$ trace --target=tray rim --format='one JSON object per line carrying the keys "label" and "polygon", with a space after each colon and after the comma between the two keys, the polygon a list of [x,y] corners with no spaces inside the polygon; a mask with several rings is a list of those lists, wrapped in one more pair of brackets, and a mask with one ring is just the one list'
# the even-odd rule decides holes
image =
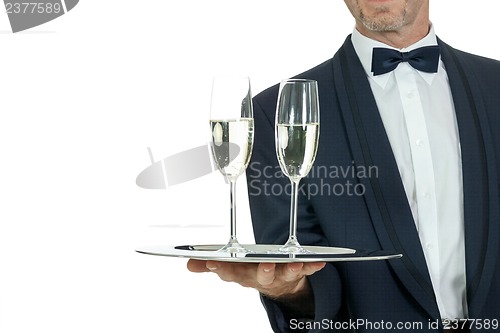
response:
{"label": "tray rim", "polygon": [[[191,259],[209,261],[218,261],[248,263],[259,263],[263,262],[274,263],[309,262],[351,262],[366,261],[385,260],[401,258],[402,254],[389,251],[377,250],[378,251],[361,250],[357,250],[349,248],[310,246],[302,246],[308,250],[317,250],[333,251],[329,253],[306,255],[296,255],[290,256],[274,254],[260,253],[255,253],[248,256],[241,254],[219,253],[213,250],[203,250],[185,249],[186,248],[206,247],[221,248],[224,244],[199,244],[195,245],[162,245],[141,247],[135,250],[137,252],[141,254],[170,257]],[[242,245],[253,248],[272,249],[277,249],[282,245],[268,244],[244,244]],[[335,251],[344,252],[342,253],[331,253]],[[184,249],[178,249],[182,246]]]}

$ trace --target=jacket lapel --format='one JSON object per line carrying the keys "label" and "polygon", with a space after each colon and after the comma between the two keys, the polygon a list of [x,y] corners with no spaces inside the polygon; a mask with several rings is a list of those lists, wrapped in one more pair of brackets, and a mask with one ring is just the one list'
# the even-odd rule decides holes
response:
{"label": "jacket lapel", "polygon": [[439,318],[439,312],[420,242],[395,160],[366,75],[350,41],[350,36],[333,60],[334,86],[339,98],[340,109],[345,122],[354,161],[357,166],[377,166],[379,177],[359,180],[365,185],[366,191],[365,198],[378,239],[383,249],[396,251],[404,255],[401,259],[388,261],[392,268],[406,289],[428,314],[433,319]]}
{"label": "jacket lapel", "polygon": [[491,283],[495,267],[496,258],[498,254],[499,217],[498,204],[498,182],[494,148],[485,109],[484,103],[477,79],[474,74],[460,59],[460,54],[444,43],[440,41],[442,53],[442,59],[445,64],[455,105],[461,145],[464,200],[465,239],[466,247],[467,295],[470,318],[480,318],[480,314]]}

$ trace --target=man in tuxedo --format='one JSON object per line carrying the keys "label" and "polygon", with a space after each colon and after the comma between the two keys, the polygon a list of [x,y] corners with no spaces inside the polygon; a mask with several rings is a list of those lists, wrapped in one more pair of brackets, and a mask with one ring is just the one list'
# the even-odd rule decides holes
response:
{"label": "man in tuxedo", "polygon": [[[297,76],[318,81],[321,116],[321,132],[318,152],[311,176],[303,179],[298,211],[298,238],[302,244],[393,251],[404,255],[399,260],[346,263],[239,264],[190,260],[187,267],[194,272],[213,271],[222,279],[257,289],[260,293],[274,332],[323,331],[383,332],[392,331],[425,332],[499,332],[500,306],[500,199],[499,195],[500,131],[500,62],[455,50],[437,38],[429,21],[429,0],[344,0],[356,21],[356,28],[333,58]],[[280,176],[274,148],[274,122],[278,86],[274,86],[254,97],[255,144],[251,163],[247,171],[248,188],[256,242],[281,244],[287,241],[289,194],[275,189],[288,187],[288,179]],[[462,319],[447,324],[449,319]]]}

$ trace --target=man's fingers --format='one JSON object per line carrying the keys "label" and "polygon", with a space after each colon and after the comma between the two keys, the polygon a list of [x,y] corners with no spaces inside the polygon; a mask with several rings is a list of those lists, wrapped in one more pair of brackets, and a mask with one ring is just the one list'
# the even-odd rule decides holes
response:
{"label": "man's fingers", "polygon": [[276,264],[272,263],[260,263],[257,269],[256,277],[257,283],[263,286],[265,286],[269,285],[273,283],[275,279],[275,276]]}
{"label": "man's fingers", "polygon": [[303,268],[302,273],[303,275],[307,275],[308,276],[313,274],[319,271],[325,267],[327,263],[323,262],[312,262],[310,263],[306,263]]}
{"label": "man's fingers", "polygon": [[252,270],[256,270],[254,269],[258,266],[254,264],[239,263],[225,262],[211,261],[207,261],[206,264],[207,270],[217,274],[221,280],[228,282],[236,282],[246,286],[250,286],[251,277],[255,278],[254,275],[256,274],[251,274]]}
{"label": "man's fingers", "polygon": [[308,263],[304,263],[297,262],[284,265],[280,273],[280,277],[283,281],[290,282],[298,280],[305,276],[308,276],[313,274],[325,267],[326,263],[318,262]]}
{"label": "man's fingers", "polygon": [[238,268],[238,264],[231,263],[215,262],[217,263],[211,262],[207,262],[207,266],[211,271],[215,273],[219,276],[221,280],[228,282],[239,282],[241,273],[242,274],[244,273]]}
{"label": "man's fingers", "polygon": [[286,265],[284,265],[281,273],[281,277],[284,281],[289,282],[297,280],[303,276],[302,269],[304,265],[303,263],[297,263],[290,263]]}
{"label": "man's fingers", "polygon": [[268,263],[252,264],[254,263],[237,263],[214,261],[206,261],[190,259],[187,264],[189,271],[194,272],[212,272],[217,274],[221,280],[228,282],[235,282],[245,287],[249,287],[254,288],[265,294],[269,295],[280,296],[286,294],[294,293],[303,287],[306,280],[304,276],[311,275],[325,267],[325,263],[301,263],[297,262],[284,264]]}
{"label": "man's fingers", "polygon": [[200,260],[190,259],[187,263],[187,267],[189,271],[197,273],[206,272],[210,271],[209,270],[206,265],[206,261],[202,260]]}
{"label": "man's fingers", "polygon": [[210,271],[215,272],[221,268],[221,263],[214,261],[206,261],[206,265],[205,263],[206,268]]}
{"label": "man's fingers", "polygon": [[228,282],[236,282],[244,286],[249,287],[258,288],[258,285],[265,286],[271,285],[275,280],[276,268],[276,263],[245,264],[246,263],[235,263],[212,261],[203,261],[190,259],[187,264],[188,268],[191,272],[212,272],[217,274],[221,280]]}

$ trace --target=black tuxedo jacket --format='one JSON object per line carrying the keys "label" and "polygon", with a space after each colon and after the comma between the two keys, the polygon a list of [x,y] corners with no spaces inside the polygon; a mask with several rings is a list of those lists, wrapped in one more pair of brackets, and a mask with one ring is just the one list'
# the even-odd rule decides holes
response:
{"label": "black tuxedo jacket", "polygon": [[[440,322],[440,316],[423,252],[395,160],[365,73],[349,38],[333,58],[297,77],[318,80],[321,118],[320,140],[316,161],[310,175],[303,179],[299,200],[298,239],[303,244],[337,246],[359,249],[392,250],[403,254],[403,258],[384,261],[331,264],[309,278],[313,290],[316,308],[315,329],[326,330],[342,328],[341,331],[380,332],[380,323],[389,323],[385,331],[397,329],[400,324],[417,323],[413,332],[434,332],[432,323]],[[471,325],[472,332],[492,332],[495,321],[500,319],[500,261],[499,250],[500,226],[499,169],[500,153],[500,62],[458,51],[439,41],[452,93],[459,130],[463,175],[466,255],[467,301],[469,317],[491,325]],[[290,199],[288,179],[281,175],[275,154],[274,123],[278,89],[277,84],[254,97],[255,143],[251,164],[247,170],[247,182],[256,243],[285,243],[288,233]],[[263,298],[274,331],[297,331],[292,315],[283,311],[277,303]]]}

